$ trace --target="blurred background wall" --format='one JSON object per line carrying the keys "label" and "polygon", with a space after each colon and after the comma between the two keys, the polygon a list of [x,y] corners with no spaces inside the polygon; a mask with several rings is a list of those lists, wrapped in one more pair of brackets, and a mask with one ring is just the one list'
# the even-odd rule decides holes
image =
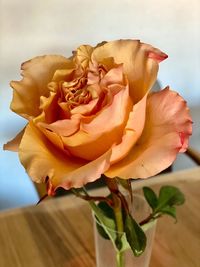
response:
{"label": "blurred background wall", "polygon": [[[103,0],[99,1],[89,0],[36,0],[32,1],[22,0],[0,0],[0,140],[1,144],[0,155],[0,209],[3,209],[35,203],[38,198],[33,186],[19,162],[16,153],[2,151],[2,145],[11,138],[25,125],[25,121],[9,110],[9,106],[12,95],[12,91],[9,86],[9,82],[20,78],[20,64],[34,56],[46,54],[61,54],[67,57],[71,55],[71,50],[84,43],[95,44],[104,40],[110,40],[122,38],[136,38],[160,48],[169,55],[169,59],[161,64],[158,79],[162,87],[169,85],[176,90],[187,100],[193,114],[194,126],[194,133],[191,141],[192,145],[199,148],[200,126],[200,74],[200,0],[194,0],[167,0],[163,1],[155,0]],[[174,165],[176,169],[190,167],[194,165],[184,156],[180,156]]]}

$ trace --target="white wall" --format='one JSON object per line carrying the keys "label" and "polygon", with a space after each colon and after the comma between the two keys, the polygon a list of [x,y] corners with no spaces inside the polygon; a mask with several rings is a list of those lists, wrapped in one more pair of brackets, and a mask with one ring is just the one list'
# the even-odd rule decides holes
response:
{"label": "white wall", "polygon": [[[103,0],[99,1],[91,0],[36,0],[32,1],[22,0],[1,0],[0,5],[0,58],[1,76],[0,99],[1,105],[0,128],[0,138],[1,144],[12,137],[24,124],[23,120],[10,112],[8,107],[11,99],[11,91],[8,81],[20,78],[19,73],[20,64],[24,61],[37,55],[46,54],[62,54],[69,57],[72,50],[80,44],[85,43],[95,44],[103,40],[109,40],[123,38],[136,38],[160,48],[169,55],[169,59],[161,64],[159,79],[163,86],[170,85],[181,93],[187,100],[190,106],[196,106],[200,104],[200,77],[199,73],[200,67],[200,0],[194,0],[167,0],[163,1],[157,0]],[[19,163],[15,154],[0,151],[0,208],[21,205],[35,202],[37,198],[30,182]]]}

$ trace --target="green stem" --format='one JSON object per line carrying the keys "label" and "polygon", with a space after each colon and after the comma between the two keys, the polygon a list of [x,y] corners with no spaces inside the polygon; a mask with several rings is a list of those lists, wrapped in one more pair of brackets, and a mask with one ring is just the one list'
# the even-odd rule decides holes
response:
{"label": "green stem", "polygon": [[122,252],[118,251],[116,256],[117,262],[117,267],[124,267],[125,266],[124,263],[124,252]]}
{"label": "green stem", "polygon": [[[113,205],[113,209],[115,216],[117,231],[117,243],[120,247],[121,239],[124,229],[122,211],[122,202],[120,197],[119,196],[119,192],[117,183],[115,179],[114,178],[112,179],[106,177],[106,182],[110,191],[112,195]],[[118,250],[116,254],[117,267],[123,267],[125,266],[124,257],[124,252],[120,251],[119,247]]]}
{"label": "green stem", "polygon": [[[120,200],[113,192],[113,198],[114,206],[113,208],[115,216],[117,229],[117,233],[118,244],[120,244],[124,229],[122,213],[121,205]],[[118,250],[116,254],[117,263],[117,267],[124,267],[124,252]]]}
{"label": "green stem", "polygon": [[139,223],[140,226],[144,226],[143,225],[148,223],[149,222],[153,220],[155,220],[162,216],[162,214],[158,213],[153,213],[151,214],[146,218]]}
{"label": "green stem", "polygon": [[113,208],[115,216],[116,222],[117,230],[120,234],[121,236],[121,234],[124,230],[123,221],[122,212],[120,198],[119,200],[118,196],[113,193],[112,192],[113,204],[114,204]]}

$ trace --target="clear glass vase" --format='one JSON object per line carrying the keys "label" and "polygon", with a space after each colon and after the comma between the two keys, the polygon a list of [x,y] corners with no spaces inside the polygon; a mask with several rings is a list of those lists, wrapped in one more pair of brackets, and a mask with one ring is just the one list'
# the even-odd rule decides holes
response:
{"label": "clear glass vase", "polygon": [[[96,263],[96,267],[118,267],[116,258],[117,252],[114,247],[111,241],[103,238],[98,232],[96,225],[96,221],[94,217],[94,231],[95,241]],[[124,259],[124,267],[147,267],[149,266],[152,249],[153,242],[156,225],[156,221],[147,225],[144,229],[147,239],[147,245],[145,250],[143,254],[139,257],[135,257],[131,249],[126,250],[123,255]],[[146,201],[142,196],[138,195],[134,195],[131,210],[133,216],[136,221],[139,222],[143,220],[149,216],[151,210]]]}

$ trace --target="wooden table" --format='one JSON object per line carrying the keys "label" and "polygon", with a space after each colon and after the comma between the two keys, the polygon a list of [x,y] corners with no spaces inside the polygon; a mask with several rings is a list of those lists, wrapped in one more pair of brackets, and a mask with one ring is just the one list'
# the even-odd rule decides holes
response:
{"label": "wooden table", "polygon": [[[92,222],[90,210],[87,203],[72,196],[60,197],[62,198],[48,200],[36,206],[15,209],[0,213],[0,267],[95,267],[95,259]],[[186,202],[184,206],[178,208],[178,222],[176,225],[173,219],[167,217],[160,219],[157,227],[150,267],[200,267],[200,168],[196,168],[165,175],[161,175],[144,181],[135,182],[133,187],[137,190],[144,185],[149,185],[158,190],[161,184],[172,184],[178,186],[185,194],[186,198]]]}

